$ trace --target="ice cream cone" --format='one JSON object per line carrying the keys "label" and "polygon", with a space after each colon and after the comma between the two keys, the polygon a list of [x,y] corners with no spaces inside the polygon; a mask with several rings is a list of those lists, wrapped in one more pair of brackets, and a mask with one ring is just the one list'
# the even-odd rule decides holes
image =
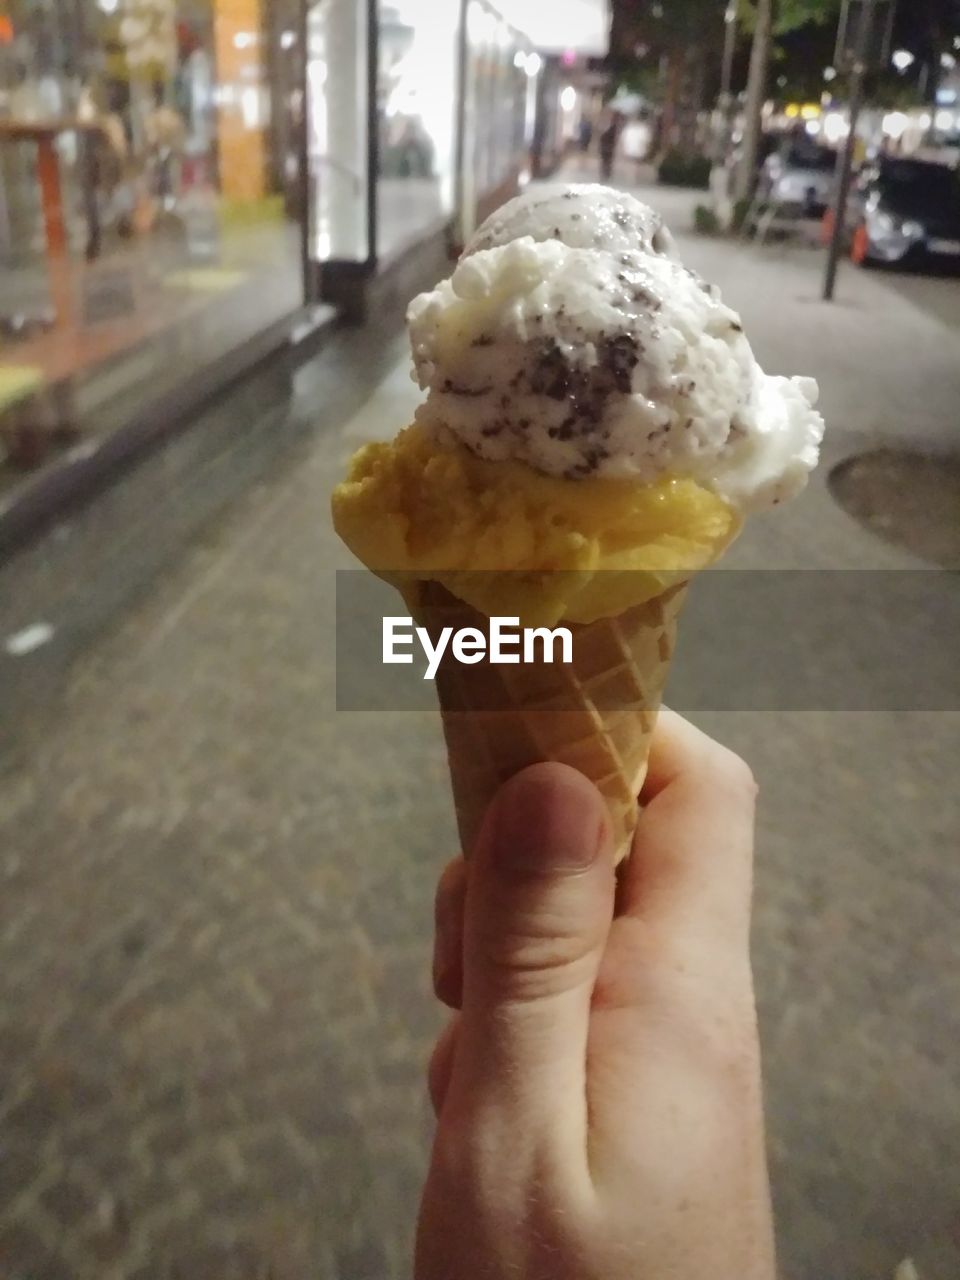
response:
{"label": "ice cream cone", "polygon": [[749,512],[772,507],[799,493],[816,463],[824,427],[815,380],[767,375],[757,362],[738,316],[711,286],[680,262],[656,212],[612,187],[576,186],[527,192],[491,215],[472,237],[451,277],[412,301],[407,314],[416,379],[426,394],[413,422],[391,441],[373,441],[357,453],[331,501],[335,528],[359,560],[398,589],[438,645],[443,627],[492,635],[491,618],[522,617],[525,628],[565,619],[573,641],[572,662],[469,663],[447,651],[436,675],[463,848],[470,852],[488,804],[503,780],[536,761],[566,762],[593,780],[609,804],[618,859],[628,853],[686,583],[725,553]]}
{"label": "ice cream cone", "polygon": [[[447,651],[436,676],[462,848],[469,853],[491,799],[503,781],[531,764],[553,760],[576,768],[594,782],[606,800],[610,813],[617,862],[628,854],[638,818],[638,795],[646,774],[650,744],[675,644],[676,624],[687,586],[683,584],[615,617],[584,625],[569,624],[573,640],[573,663],[461,664]],[[434,642],[444,627],[473,628],[487,634],[490,620],[433,582],[420,583],[414,608],[420,624],[428,629]]]}

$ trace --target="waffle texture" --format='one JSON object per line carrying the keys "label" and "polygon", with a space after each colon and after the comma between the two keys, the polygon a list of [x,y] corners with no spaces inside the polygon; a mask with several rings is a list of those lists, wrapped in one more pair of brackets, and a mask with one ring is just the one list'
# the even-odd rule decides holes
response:
{"label": "waffle texture", "polygon": [[[463,665],[446,652],[436,679],[462,847],[469,853],[491,798],[505,780],[531,764],[550,760],[573,766],[595,783],[608,804],[618,862],[629,853],[638,817],[638,795],[646,773],[650,744],[675,645],[677,620],[686,590],[685,583],[620,615],[586,625],[568,624],[573,640],[573,663],[491,664]],[[434,644],[444,627],[474,628],[488,635],[490,620],[433,582],[422,582],[414,606],[419,625],[426,627]]]}

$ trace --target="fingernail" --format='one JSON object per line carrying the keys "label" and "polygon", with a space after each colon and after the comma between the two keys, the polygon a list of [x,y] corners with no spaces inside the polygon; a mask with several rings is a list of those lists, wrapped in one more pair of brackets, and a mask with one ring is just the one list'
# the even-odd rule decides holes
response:
{"label": "fingernail", "polygon": [[599,854],[605,836],[606,824],[602,801],[590,783],[572,770],[536,767],[511,780],[498,796],[493,834],[495,863],[504,871],[525,874],[573,873],[588,868]]}

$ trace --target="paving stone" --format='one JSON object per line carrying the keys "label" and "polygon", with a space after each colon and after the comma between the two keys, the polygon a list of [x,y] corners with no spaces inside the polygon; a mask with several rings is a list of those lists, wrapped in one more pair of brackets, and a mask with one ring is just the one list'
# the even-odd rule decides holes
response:
{"label": "paving stone", "polygon": [[62,1178],[46,1188],[39,1197],[44,1210],[61,1225],[64,1231],[74,1228],[84,1221],[92,1218],[98,1213],[99,1199],[79,1182],[65,1174]]}
{"label": "paving stone", "polygon": [[0,1274],[7,1280],[77,1280],[76,1274],[41,1237],[38,1231],[24,1224],[16,1223],[0,1227]]}
{"label": "paving stone", "polygon": [[40,1085],[35,1085],[25,1098],[16,1104],[4,1117],[4,1129],[16,1139],[40,1145],[56,1125],[60,1108],[59,1102]]}
{"label": "paving stone", "polygon": [[0,1218],[12,1200],[22,1195],[37,1179],[44,1167],[44,1163],[40,1148],[32,1142],[4,1134],[0,1139]]}
{"label": "paving stone", "polygon": [[378,1280],[389,1272],[390,1267],[383,1247],[377,1243],[367,1241],[355,1248],[348,1248],[336,1251],[336,1264],[340,1280]]}

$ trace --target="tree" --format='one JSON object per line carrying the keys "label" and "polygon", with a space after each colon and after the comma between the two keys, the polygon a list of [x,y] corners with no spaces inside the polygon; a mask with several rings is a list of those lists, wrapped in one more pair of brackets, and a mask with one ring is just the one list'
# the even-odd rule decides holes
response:
{"label": "tree", "polygon": [[[773,33],[778,36],[788,34],[810,24],[836,23],[842,7],[842,0],[776,0]],[[741,24],[750,34],[756,29],[758,0],[740,0],[739,13]]]}
{"label": "tree", "polygon": [[767,93],[769,72],[775,35],[788,33],[810,23],[824,23],[836,19],[842,0],[751,0],[748,4],[741,1],[743,21],[753,32],[753,36],[745,113],[743,152],[737,176],[736,193],[738,199],[750,198],[754,186],[762,125],[762,109]]}
{"label": "tree", "polygon": [[774,21],[774,0],[757,0],[746,100],[743,145],[735,192],[736,198],[741,200],[750,198],[754,186],[762,124],[762,108],[766,95],[767,81],[772,49]]}
{"label": "tree", "polygon": [[676,142],[686,144],[702,98],[707,59],[720,45],[725,0],[614,0],[611,33],[611,64],[615,72],[634,77],[640,65],[657,67],[661,100],[661,145],[665,148]]}
{"label": "tree", "polygon": [[775,33],[779,35],[788,33],[811,23],[821,24],[833,21],[837,18],[841,7],[840,0],[779,0],[776,17]]}
{"label": "tree", "polygon": [[837,31],[836,24],[809,24],[775,39],[774,55],[777,86],[775,97],[782,101],[817,102],[825,90],[832,92],[842,92],[840,85],[824,79],[824,70],[834,62]]}

